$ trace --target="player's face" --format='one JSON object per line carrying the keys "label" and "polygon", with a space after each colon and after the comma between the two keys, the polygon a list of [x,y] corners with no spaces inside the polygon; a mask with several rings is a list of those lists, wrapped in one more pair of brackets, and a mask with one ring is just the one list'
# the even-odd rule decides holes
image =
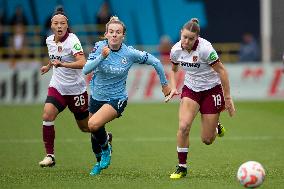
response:
{"label": "player's face", "polygon": [[67,31],[68,25],[66,18],[64,15],[62,15],[58,14],[60,15],[55,15],[52,20],[51,27],[52,30],[55,35],[55,37],[60,39],[61,38],[65,35]]}
{"label": "player's face", "polygon": [[113,23],[108,26],[108,30],[106,31],[105,36],[108,40],[108,45],[109,43],[110,48],[115,50],[119,49],[124,39],[123,26],[120,24]]}
{"label": "player's face", "polygon": [[198,37],[198,35],[197,34],[190,31],[186,29],[183,29],[181,32],[181,44],[184,49],[190,50],[193,46]]}

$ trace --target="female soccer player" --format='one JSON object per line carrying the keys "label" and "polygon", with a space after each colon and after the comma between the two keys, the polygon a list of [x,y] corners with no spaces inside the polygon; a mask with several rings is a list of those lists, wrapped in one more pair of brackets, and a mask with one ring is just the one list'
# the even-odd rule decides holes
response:
{"label": "female soccer player", "polygon": [[172,63],[172,70],[170,74],[170,81],[172,90],[166,101],[168,101],[175,95],[179,94],[176,88],[176,74],[180,65],[185,71],[185,76],[184,85],[182,89],[181,99],[179,111],[179,127],[177,133],[177,151],[179,163],[175,172],[169,176],[171,179],[179,179],[187,175],[187,166],[186,164],[189,147],[189,134],[192,124],[192,123],[198,112],[201,112],[201,136],[202,142],[208,145],[212,144],[217,134],[221,137],[224,135],[225,130],[219,122],[220,113],[225,107],[228,111],[230,116],[233,116],[235,112],[234,106],[230,92],[228,74],[224,66],[221,62],[216,52],[209,41],[199,37],[200,29],[198,19],[190,19],[183,27],[181,31],[181,40],[172,47],[170,56]]}
{"label": "female soccer player", "polygon": [[55,165],[54,146],[55,133],[54,126],[54,122],[58,114],[64,110],[67,106],[73,114],[80,129],[84,132],[88,132],[88,118],[89,114],[88,109],[88,97],[86,84],[82,73],[82,69],[86,62],[81,44],[79,40],[75,34],[69,32],[68,23],[68,19],[62,8],[57,8],[52,17],[51,22],[51,28],[54,34],[50,36],[46,39],[50,61],[48,65],[41,68],[41,74],[45,74],[53,65],[53,74],[49,85],[47,98],[45,102],[42,118],[43,118],[43,140],[46,152],[46,157],[38,163],[42,167],[51,167]]}
{"label": "female soccer player", "polygon": [[[169,95],[171,90],[168,84],[162,65],[158,59],[146,52],[139,51],[131,47],[125,45],[123,42],[126,32],[126,28],[123,22],[118,19],[118,17],[112,17],[106,25],[105,40],[97,42],[93,50],[89,56],[86,64],[83,69],[84,74],[87,74],[93,71],[94,73],[93,77],[90,83],[91,87],[91,94],[89,111],[93,114],[90,118],[88,124],[89,128],[92,133],[92,138],[91,136],[93,150],[96,156],[100,158],[93,168],[90,174],[95,175],[99,174],[101,170],[106,168],[110,165],[111,157],[111,147],[108,143],[105,128],[105,124],[121,116],[122,113],[127,104],[127,100],[126,81],[129,70],[133,64],[147,64],[153,66],[159,76],[162,87],[162,91],[165,96]],[[97,146],[93,139],[96,138],[100,146]]]}

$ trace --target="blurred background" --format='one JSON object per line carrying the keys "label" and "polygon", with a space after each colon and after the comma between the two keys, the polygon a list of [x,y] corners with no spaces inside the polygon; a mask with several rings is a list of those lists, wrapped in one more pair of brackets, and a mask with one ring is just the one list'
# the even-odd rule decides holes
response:
{"label": "blurred background", "polygon": [[[48,0],[0,0],[0,104],[10,104],[43,103],[46,97],[47,86],[52,75],[51,71],[42,77],[39,73],[39,68],[47,63],[48,56],[45,41],[46,37],[52,34],[50,30],[50,22],[51,16],[56,6],[62,5],[69,19],[68,21],[72,31],[79,37],[87,56],[96,41],[100,40],[105,30],[105,24],[112,15],[116,15],[126,24],[127,30],[126,44],[148,52],[160,58],[166,70],[170,69],[169,53],[172,46],[179,40],[180,30],[184,23],[193,17],[199,18],[201,29],[201,36],[211,42],[229,71],[233,97],[238,100],[273,99],[284,99],[283,65],[282,67],[284,47],[284,18],[282,14],[284,7],[284,1],[278,0],[241,0],[237,1],[217,0],[212,1],[198,0],[144,0],[139,3],[131,0]],[[158,79],[153,69],[146,66],[139,66],[132,69],[129,75],[128,82],[129,100],[135,102],[151,101],[155,102],[163,99],[160,91]],[[180,85],[182,85],[183,73],[180,73]]]}
{"label": "blurred background", "polygon": [[[237,168],[244,162],[251,160],[259,161],[267,171],[263,188],[267,189],[284,188],[284,152],[283,148],[284,136],[284,79],[283,75],[284,29],[284,0],[103,0],[0,0],[0,163],[0,188],[39,188],[43,189],[58,188],[115,188],[150,188],[177,189],[193,188],[204,189],[237,189],[241,187],[236,179]],[[159,79],[153,67],[145,65],[133,66],[129,72],[127,83],[129,102],[121,118],[107,124],[107,130],[114,134],[113,144],[114,150],[111,167],[103,172],[100,177],[90,177],[89,172],[94,160],[89,140],[89,134],[79,132],[73,114],[68,110],[61,113],[56,120],[56,136],[55,145],[57,166],[51,169],[42,169],[38,165],[44,154],[42,138],[42,112],[52,71],[40,76],[40,67],[48,63],[48,54],[45,42],[46,37],[51,35],[50,26],[51,15],[58,5],[62,5],[69,19],[70,28],[80,39],[87,57],[95,42],[100,40],[105,30],[105,24],[112,15],[117,15],[125,24],[127,28],[126,44],[153,54],[162,61],[167,74],[171,68],[169,57],[170,48],[179,40],[181,26],[193,17],[199,18],[201,28],[201,36],[212,43],[229,73],[231,88],[231,94],[235,102],[236,114],[231,120],[226,112],[221,114],[221,121],[227,129],[225,138],[217,139],[214,145],[206,146],[200,141],[200,115],[195,119],[191,131],[190,166],[188,178],[173,183],[168,176],[176,167],[176,133],[178,122],[179,96],[168,104],[164,104]],[[184,74],[181,70],[178,75],[178,87],[182,87]],[[90,75],[85,80],[89,81]]]}

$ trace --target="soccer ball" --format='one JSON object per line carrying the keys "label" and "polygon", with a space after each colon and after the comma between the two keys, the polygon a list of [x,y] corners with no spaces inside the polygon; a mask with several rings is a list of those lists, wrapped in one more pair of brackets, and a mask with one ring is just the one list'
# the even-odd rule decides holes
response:
{"label": "soccer ball", "polygon": [[241,184],[242,185],[247,188],[255,188],[259,186],[263,183],[265,176],[265,171],[263,167],[259,162],[253,161],[249,161],[244,163],[239,167],[237,174],[237,178]]}

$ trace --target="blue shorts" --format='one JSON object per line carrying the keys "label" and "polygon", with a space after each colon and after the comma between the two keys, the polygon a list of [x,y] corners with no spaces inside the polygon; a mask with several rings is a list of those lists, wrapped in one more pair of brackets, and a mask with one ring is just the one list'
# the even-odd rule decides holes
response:
{"label": "blue shorts", "polygon": [[107,101],[98,101],[94,99],[91,97],[90,96],[89,111],[89,112],[93,114],[97,112],[104,104],[108,104],[112,106],[117,112],[118,116],[116,117],[120,117],[124,110],[127,105],[127,98],[126,100],[122,100],[118,99]]}

